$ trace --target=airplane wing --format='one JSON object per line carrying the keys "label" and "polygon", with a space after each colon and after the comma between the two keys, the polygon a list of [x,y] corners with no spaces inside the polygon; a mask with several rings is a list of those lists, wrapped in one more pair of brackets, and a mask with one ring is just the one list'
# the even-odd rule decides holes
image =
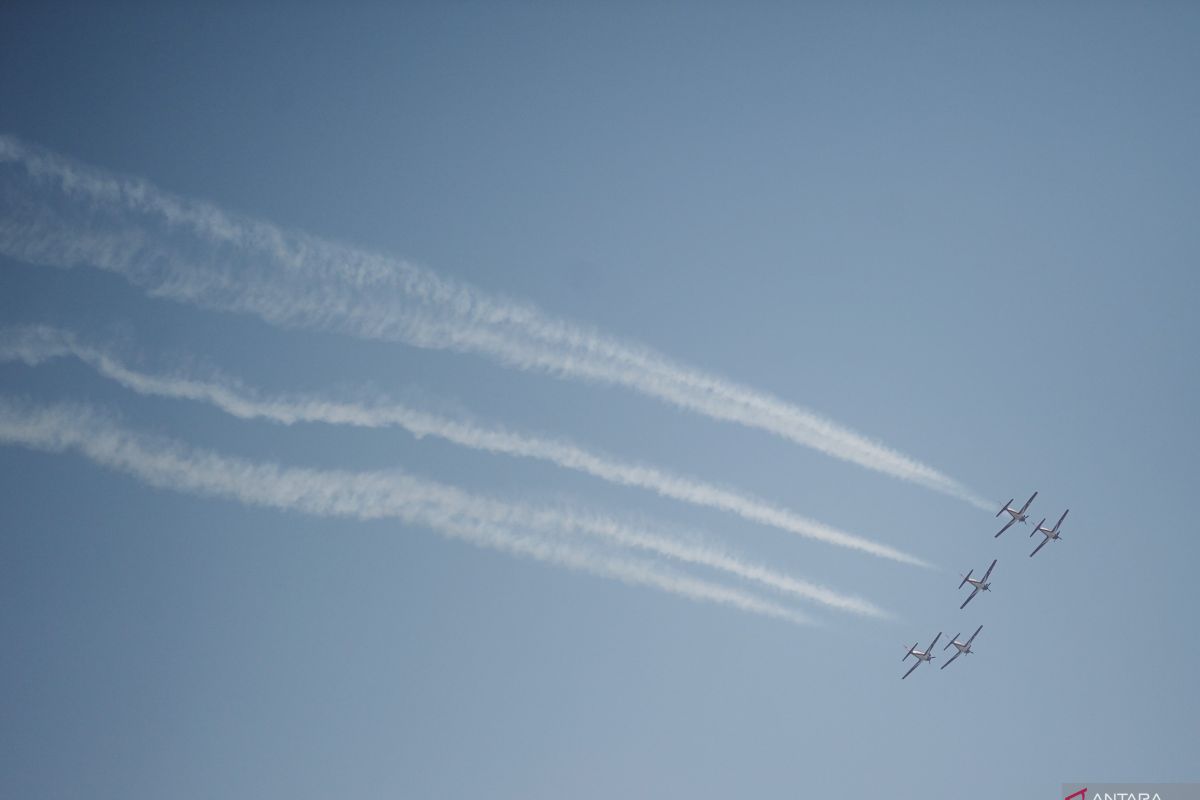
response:
{"label": "airplane wing", "polygon": [[996,566],[997,560],[993,560],[991,564],[983,577],[983,582],[986,582],[988,578],[992,572],[995,566]]}
{"label": "airplane wing", "polygon": [[1019,514],[1023,514],[1029,507],[1032,502],[1036,497],[1039,492],[1035,491],[1020,510]]}
{"label": "airplane wing", "polygon": [[922,662],[919,658],[910,669],[902,676],[902,680],[908,677]]}
{"label": "airplane wing", "polygon": [[957,651],[953,656],[944,663],[940,669],[944,669],[956,659],[958,658],[962,651]]}
{"label": "airplane wing", "polygon": [[973,591],[960,607],[960,610],[964,609],[967,604],[979,593],[980,589],[976,586]]}
{"label": "airplane wing", "polygon": [[978,629],[974,632],[966,644],[969,645],[974,639],[982,629],[983,625],[980,625]]}
{"label": "airplane wing", "polygon": [[1007,510],[1015,498],[1011,499],[1002,506],[1001,510],[997,512],[996,517],[999,518],[1001,514],[1003,514],[1005,510]]}
{"label": "airplane wing", "polygon": [[1033,557],[1038,551],[1044,547],[1047,542],[1050,541],[1050,537],[1045,537],[1042,542],[1038,545],[1032,553],[1030,553],[1030,557]]}
{"label": "airplane wing", "polygon": [[1055,525],[1053,530],[1057,532],[1059,528],[1069,512],[1068,508],[1063,514],[1059,521]]}
{"label": "airplane wing", "polygon": [[1016,522],[1016,517],[1012,517],[1006,524],[995,536],[994,538],[997,538]]}
{"label": "airplane wing", "polygon": [[933,641],[927,649],[926,652],[931,653],[936,643],[940,638],[943,632],[939,632]]}

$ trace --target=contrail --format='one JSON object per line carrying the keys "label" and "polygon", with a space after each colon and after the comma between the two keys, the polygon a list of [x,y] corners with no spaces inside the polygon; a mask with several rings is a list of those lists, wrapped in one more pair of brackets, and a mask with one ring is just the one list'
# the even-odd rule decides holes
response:
{"label": "contrail", "polygon": [[178,375],[154,375],[132,369],[105,349],[81,343],[71,332],[47,326],[31,326],[0,331],[0,360],[20,360],[32,365],[55,357],[74,356],[107,377],[138,393],[207,402],[236,417],[247,419],[261,418],[288,425],[304,421],[375,428],[398,426],[418,437],[433,436],[473,449],[541,460],[617,484],[645,489],[672,499],[737,514],[743,518],[815,540],[912,565],[929,567],[927,562],[886,545],[834,528],[741,493],[649,466],[624,462],[591,452],[568,441],[536,436],[452,419],[389,402],[368,405],[303,396],[263,398],[230,379],[199,380]]}
{"label": "contrail", "polygon": [[802,407],[674,361],[650,349],[609,336],[590,327],[552,317],[531,305],[488,293],[406,262],[228,213],[212,205],[172,196],[141,180],[112,175],[0,135],[3,211],[0,227],[0,252],[21,261],[63,267],[86,265],[114,272],[151,294],[214,309],[254,314],[276,325],[312,327],[372,339],[403,342],[415,346],[482,354],[519,369],[622,386],[709,417],[760,429],[843,460],[926,487],[988,510],[993,505],[941,472]]}
{"label": "contrail", "polygon": [[64,404],[34,409],[0,397],[0,441],[53,452],[77,450],[97,463],[130,474],[153,486],[238,500],[246,504],[293,510],[313,515],[369,519],[392,518],[428,527],[449,536],[626,581],[797,622],[810,621],[803,615],[739,590],[632,561],[602,557],[580,544],[560,541],[563,534],[583,534],[613,545],[638,549],[720,571],[841,611],[880,618],[889,616],[865,599],[845,595],[744,561],[709,545],[688,543],[598,516],[496,500],[397,471],[354,472],[286,467],[225,456],[125,430],[89,408]]}

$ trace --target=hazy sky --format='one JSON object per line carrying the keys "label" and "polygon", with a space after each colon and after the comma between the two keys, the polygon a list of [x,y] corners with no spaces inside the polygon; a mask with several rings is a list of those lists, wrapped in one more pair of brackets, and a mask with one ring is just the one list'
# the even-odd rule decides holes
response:
{"label": "hazy sky", "polygon": [[[101,8],[8,3],[0,11],[0,608],[0,795],[25,798],[732,797],[905,795],[1051,798],[1070,780],[1197,781],[1194,496],[1197,487],[1200,204],[1200,11],[1185,4],[965,7],[482,4],[186,10],[134,4]],[[1037,491],[1030,522],[1071,510],[1062,537],[1031,559],[1027,526],[993,539],[1001,502]],[[974,655],[900,679],[905,647],[982,626]],[[112,196],[29,173],[30,157],[97,180],[146,181],[145,194]],[[996,559],[992,590],[960,612],[959,573]]]}

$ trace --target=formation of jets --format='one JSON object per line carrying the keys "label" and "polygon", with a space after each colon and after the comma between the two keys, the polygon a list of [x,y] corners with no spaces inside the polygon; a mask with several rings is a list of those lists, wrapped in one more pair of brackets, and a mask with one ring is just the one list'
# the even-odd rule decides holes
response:
{"label": "formation of jets", "polygon": [[[979,593],[991,591],[990,577],[999,560],[994,559],[980,578],[973,578],[974,568],[961,578],[960,589],[969,584],[974,588],[961,605],[960,610],[964,609]],[[1011,517],[993,538],[998,538],[1015,523],[1027,523],[1029,516],[1028,511],[1037,494],[1036,490],[1020,509],[1014,508],[1012,498],[996,514],[997,518],[1006,513]],[[1069,513],[1068,508],[1051,529],[1045,527],[1046,517],[1037,523],[1030,534],[1030,538],[1039,533],[1043,535],[1043,539],[1028,556],[1032,557],[1050,541],[1061,539],[1059,529]],[[901,678],[906,679],[920,664],[934,659],[934,647],[943,635],[940,631],[924,651],[917,649],[917,642],[908,648],[902,662],[913,656],[915,662]],[[942,650],[948,650],[952,645],[957,651],[940,668],[945,668],[961,655],[972,653],[972,643],[983,628],[981,624],[965,642],[958,639],[957,633]]]}

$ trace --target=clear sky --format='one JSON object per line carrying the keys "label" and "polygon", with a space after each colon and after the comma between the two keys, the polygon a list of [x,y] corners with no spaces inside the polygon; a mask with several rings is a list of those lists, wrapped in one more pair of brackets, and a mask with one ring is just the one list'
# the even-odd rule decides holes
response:
{"label": "clear sky", "polygon": [[[523,368],[480,347],[363,334],[345,319],[409,319],[388,293],[354,290],[340,271],[319,284],[236,244],[203,252],[102,203],[89,211],[31,187],[8,161],[0,178],[0,340],[45,325],[146,375],[233,382],[254,396],[386,400],[451,419],[572,442],[587,451],[716,484],[929,562],[924,568],[795,535],[750,519],[536,461],[389,429],[237,418],[208,402],[136,392],[79,357],[0,362],[0,399],[9,442],[0,447],[0,796],[127,798],[912,796],[1051,797],[1070,780],[1197,781],[1196,525],[1200,214],[1200,10],[1188,4],[808,4],[411,4],[401,8],[60,6],[17,2],[0,7],[0,133],[27,145],[334,246],[404,259],[485,297],[510,301],[813,412],[936,471],[994,508],[787,440],[765,411],[746,426],[617,383]],[[405,475],[466,491],[491,507],[550,509],[703,542],[885,610],[883,619],[794,598],[710,568],[604,544],[579,531],[551,538],[762,596],[813,619],[801,625],[438,536],[436,512],[366,520],[264,506],[107,466],[75,449],[50,453],[13,441],[13,416],[57,409],[82,438],[119,428],[197,453],[319,474]],[[87,246],[68,270],[13,255],[41,208],[90,225],[130,225],[144,247],[107,272]],[[1071,509],[1063,534],[1032,559],[1028,527],[995,538],[994,509],[1037,490],[1031,522]],[[937,660],[901,682],[905,647],[982,626],[974,654],[941,671]],[[254,302],[274,288],[320,306],[307,317],[268,320]],[[960,612],[959,573],[996,559],[992,590]],[[181,301],[168,266],[227,281],[197,302]],[[516,324],[521,346],[542,343]]]}

